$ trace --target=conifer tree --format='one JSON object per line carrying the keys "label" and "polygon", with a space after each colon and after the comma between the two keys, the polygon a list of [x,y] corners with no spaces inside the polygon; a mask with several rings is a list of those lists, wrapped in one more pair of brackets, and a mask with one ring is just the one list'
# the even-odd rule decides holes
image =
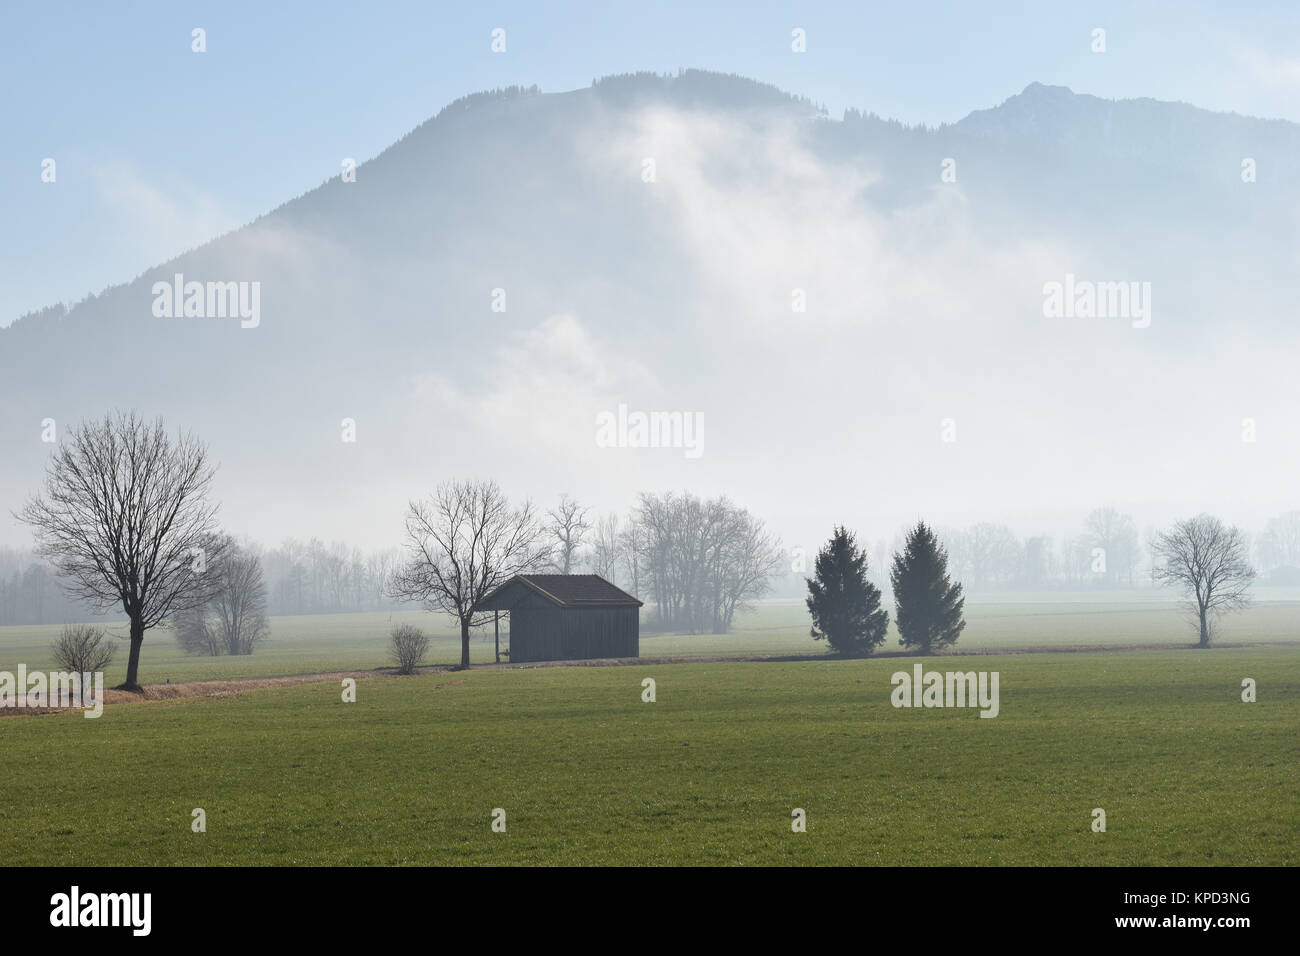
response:
{"label": "conifer tree", "polygon": [[842,527],[836,527],[832,537],[817,555],[814,578],[806,579],[809,593],[806,603],[813,620],[811,635],[814,639],[826,639],[834,652],[847,655],[866,655],[884,642],[888,624],[888,612],[880,608],[881,591],[867,578],[867,556],[856,547],[854,537]]}
{"label": "conifer tree", "polygon": [[903,552],[895,554],[891,571],[891,582],[896,608],[896,619],[901,645],[927,654],[955,643],[964,627],[962,585],[950,581],[947,568],[948,556],[929,527],[921,521],[907,536]]}

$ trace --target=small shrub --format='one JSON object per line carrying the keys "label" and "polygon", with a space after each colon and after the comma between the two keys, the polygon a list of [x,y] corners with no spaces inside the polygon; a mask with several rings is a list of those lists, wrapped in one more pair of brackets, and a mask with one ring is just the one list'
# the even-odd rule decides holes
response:
{"label": "small shrub", "polygon": [[391,630],[390,658],[398,665],[398,673],[408,675],[413,673],[427,652],[429,645],[429,639],[420,628],[408,624],[399,624]]}
{"label": "small shrub", "polygon": [[117,650],[117,642],[107,639],[104,629],[85,624],[70,624],[65,626],[51,648],[52,657],[58,670],[66,672],[85,673],[101,672],[108,667]]}

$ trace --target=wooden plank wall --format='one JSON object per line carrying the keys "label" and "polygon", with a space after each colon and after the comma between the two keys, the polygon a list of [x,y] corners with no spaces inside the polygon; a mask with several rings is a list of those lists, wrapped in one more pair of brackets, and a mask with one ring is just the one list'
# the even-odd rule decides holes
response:
{"label": "wooden plank wall", "polygon": [[589,659],[639,656],[639,607],[585,607],[570,608],[516,606],[511,613],[510,662]]}

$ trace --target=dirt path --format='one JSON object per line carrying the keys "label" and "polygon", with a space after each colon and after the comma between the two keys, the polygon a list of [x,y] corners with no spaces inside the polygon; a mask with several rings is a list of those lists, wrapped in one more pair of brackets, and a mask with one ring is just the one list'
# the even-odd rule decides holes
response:
{"label": "dirt path", "polygon": [[[139,693],[110,688],[104,691],[104,705],[148,701],[162,701],[194,698],[232,696],[253,689],[288,686],[311,683],[340,682],[346,678],[360,679],[380,677],[397,677],[392,670],[367,670],[291,675],[284,676],[144,685]],[[0,708],[0,715],[37,714],[50,713],[73,708],[25,706],[21,708]],[[419,668],[419,673],[446,673],[452,669],[443,667]]]}

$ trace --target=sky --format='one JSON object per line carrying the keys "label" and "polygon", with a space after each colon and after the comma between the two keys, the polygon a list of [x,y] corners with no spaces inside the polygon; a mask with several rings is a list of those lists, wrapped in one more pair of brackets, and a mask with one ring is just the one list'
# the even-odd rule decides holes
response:
{"label": "sky", "polygon": [[[344,157],[363,163],[457,97],[499,86],[536,84],[549,93],[580,88],[607,74],[699,68],[746,75],[822,103],[837,118],[847,106],[912,123],[940,124],[997,104],[1037,80],[1108,98],[1148,97],[1300,122],[1300,8],[1298,4],[1098,3],[475,3],[165,3],[29,4],[7,10],[0,45],[3,148],[0,152],[0,325],[53,302],[73,303],[257,217],[337,174]],[[1096,28],[1105,29],[1105,53],[1092,52]],[[495,29],[505,30],[505,52],[492,52]],[[805,31],[806,51],[791,49],[795,29]],[[45,159],[54,159],[54,182],[41,181]],[[194,52],[193,29],[204,30],[205,52]]]}

